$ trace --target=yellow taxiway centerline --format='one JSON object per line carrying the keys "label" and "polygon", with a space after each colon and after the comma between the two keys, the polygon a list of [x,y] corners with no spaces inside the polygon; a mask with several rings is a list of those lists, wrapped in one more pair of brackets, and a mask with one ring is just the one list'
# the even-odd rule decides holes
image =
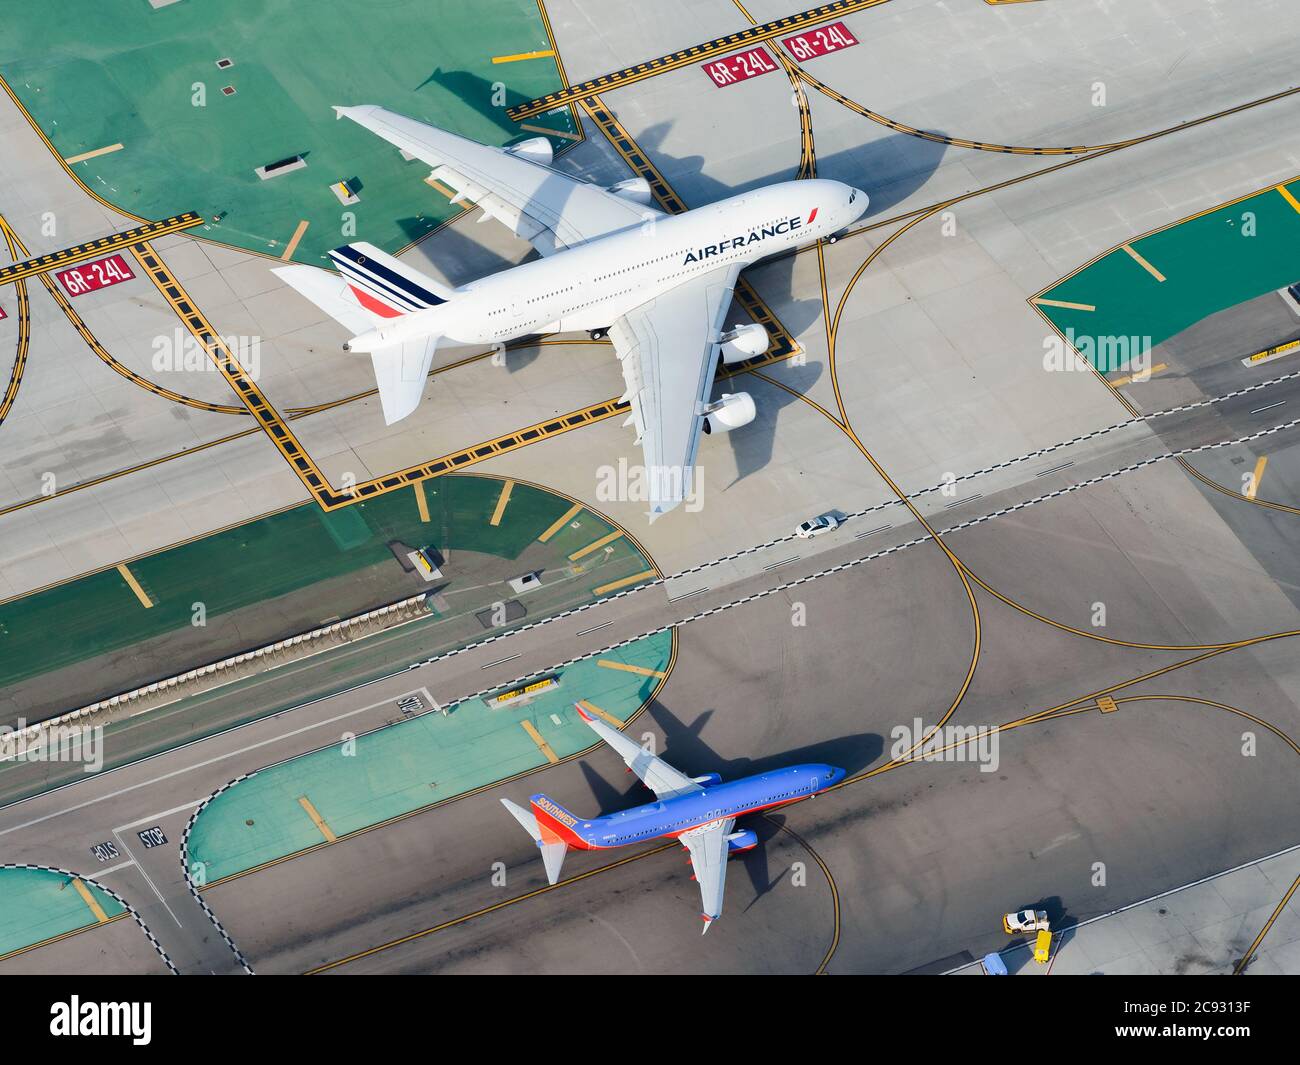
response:
{"label": "yellow taxiway centerline", "polygon": [[431,520],[424,485],[424,481],[420,480],[415,482],[413,486],[416,498],[418,512],[421,522],[427,523]]}

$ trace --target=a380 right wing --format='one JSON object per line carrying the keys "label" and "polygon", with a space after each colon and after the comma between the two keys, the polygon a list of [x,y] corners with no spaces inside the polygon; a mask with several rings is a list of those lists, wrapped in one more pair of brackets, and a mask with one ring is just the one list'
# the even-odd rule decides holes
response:
{"label": "a380 right wing", "polygon": [[661,759],[649,753],[627,736],[604,722],[586,708],[581,701],[574,704],[580,716],[599,737],[619,754],[630,769],[661,799],[697,792],[703,790],[699,784]]}

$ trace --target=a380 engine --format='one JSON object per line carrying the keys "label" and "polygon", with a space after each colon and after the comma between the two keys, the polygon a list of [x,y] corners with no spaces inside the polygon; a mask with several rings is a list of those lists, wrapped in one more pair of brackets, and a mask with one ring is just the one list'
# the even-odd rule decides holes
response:
{"label": "a380 engine", "polygon": [[647,180],[643,178],[630,178],[607,187],[607,191],[632,202],[648,207],[653,205],[653,195]]}
{"label": "a380 engine", "polygon": [[719,338],[724,364],[731,365],[761,355],[767,351],[771,341],[765,328],[755,323],[742,326],[734,326]]}
{"label": "a380 engine", "polygon": [[741,830],[731,833],[726,837],[729,853],[733,854],[746,851],[755,847],[758,842],[756,833],[751,830]]}
{"label": "a380 engine", "polygon": [[720,400],[710,406],[704,415],[703,430],[706,434],[729,432],[747,425],[756,418],[756,406],[751,396],[746,392],[731,394],[723,394]]}

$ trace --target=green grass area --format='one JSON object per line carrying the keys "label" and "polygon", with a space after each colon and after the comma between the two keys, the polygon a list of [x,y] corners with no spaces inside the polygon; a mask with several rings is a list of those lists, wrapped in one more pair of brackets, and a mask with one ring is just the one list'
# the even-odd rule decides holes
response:
{"label": "green grass area", "polygon": [[[585,660],[559,671],[560,687],[535,697],[527,704],[490,709],[478,698],[456,706],[447,716],[428,714],[389,726],[355,740],[355,752],[344,746],[323,749],[265,769],[225,791],[202,811],[190,836],[188,860],[201,863],[209,883],[321,843],[324,837],[299,801],[305,796],[332,832],[339,837],[546,764],[546,759],[521,723],[528,720],[560,759],[592,746],[595,736],[572,708],[582,698],[624,721],[647,702],[660,678],[601,666],[598,661],[615,661],[661,672],[667,671],[672,655],[672,633],[651,636],[597,659]],[[501,832],[518,830],[502,809]],[[581,806],[580,796],[568,799]]]}
{"label": "green grass area", "polygon": [[[473,551],[514,559],[572,505],[569,499],[516,482],[499,526],[489,524],[503,487],[499,478],[471,475],[451,475],[424,482],[430,522],[421,521],[414,490],[395,491],[329,514],[310,503],[135,560],[128,568],[156,606],[146,610],[115,567],[0,604],[0,687],[191,625],[193,604],[202,602],[210,618],[381,563],[399,565],[386,544],[395,539],[410,545]],[[566,554],[614,530],[606,520],[585,510],[549,542],[557,554]],[[641,557],[625,536],[618,541],[618,550]]]}
{"label": "green grass area", "polygon": [[[45,870],[0,868],[0,956],[96,923],[97,918],[72,884],[69,876]],[[85,884],[87,888],[110,919],[124,912],[125,907],[111,896],[92,884]]]}
{"label": "green grass area", "polygon": [[[1149,337],[1151,347],[1214,313],[1300,280],[1300,212],[1275,188],[1130,242],[1130,246],[1167,279],[1162,283],[1120,247],[1044,292],[1040,298],[1096,307],[1095,311],[1043,306],[1039,309],[1063,332],[1071,330],[1078,350],[1102,372],[1127,368],[1132,346],[1111,344],[1111,338]],[[1300,179],[1287,186],[1293,197],[1300,201]]]}
{"label": "green grass area", "polygon": [[[138,215],[155,219],[191,209],[222,222],[196,232],[243,248],[279,255],[301,219],[310,223],[294,257],[317,264],[328,249],[360,238],[394,251],[455,214],[444,198],[422,183],[430,168],[419,161],[404,162],[395,148],[349,121],[337,121],[330,106],[375,103],[481,141],[500,145],[530,134],[505,117],[505,108],[560,87],[557,66],[549,57],[493,66],[491,57],[550,48],[535,0],[482,0],[465,4],[416,0],[363,0],[339,5],[308,0],[186,0],[155,11],[145,0],[110,4],[98,0],[62,0],[56,13],[40,3],[8,5],[0,48],[0,71],[55,146],[66,158],[121,142],[124,149],[74,166],[80,178],[101,197]],[[262,182],[253,168],[295,155],[305,156],[307,168]],[[352,180],[362,202],[344,209],[328,186]],[[573,131],[568,111],[535,119],[538,126]],[[356,234],[342,232],[344,210],[356,213]],[[196,84],[206,92],[205,106],[195,106]],[[215,66],[221,57],[234,60],[229,70]]]}

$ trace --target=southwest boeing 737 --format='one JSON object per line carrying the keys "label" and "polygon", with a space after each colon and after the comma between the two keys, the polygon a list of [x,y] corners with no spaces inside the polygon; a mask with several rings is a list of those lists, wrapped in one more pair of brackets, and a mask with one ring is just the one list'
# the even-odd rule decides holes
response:
{"label": "southwest boeing 737", "polygon": [[676,838],[688,852],[702,896],[704,932],[722,913],[726,864],[730,854],[751,850],[759,841],[752,830],[732,831],[737,817],[806,799],[845,779],[846,771],[826,764],[801,764],[724,783],[716,772],[692,778],[675,769],[587,711],[580,702],[575,706],[583,720],[608,744],[656,795],[658,801],[586,820],[575,815],[544,794],[533,794],[527,810],[505,798],[500,801],[528,832],[540,849],[548,881],[555,885],[568,849],[601,850],[664,838]]}
{"label": "southwest boeing 737", "polygon": [[389,425],[413,413],[420,401],[437,346],[499,344],[538,333],[586,331],[594,338],[609,337],[620,360],[632,425],[644,452],[651,519],[677,506],[690,492],[700,434],[729,432],[754,420],[754,400],[744,391],[711,398],[719,351],[728,365],[762,354],[770,344],[761,324],[723,325],[740,270],[761,259],[836,234],[861,216],[869,203],[866,193],[837,181],[816,179],[775,184],[671,216],[656,208],[646,179],[629,179],[603,189],[553,170],[551,142],[541,136],[504,149],[487,146],[372,105],[334,108],[338,117],[352,120],[434,168],[429,179],[453,190],[452,204],[471,203],[533,245],[542,256],[452,290],[367,243],[349,244],[330,253],[338,275],[306,265],[280,268],[274,272],[354,334],[343,349],[371,356],[384,418]]}

